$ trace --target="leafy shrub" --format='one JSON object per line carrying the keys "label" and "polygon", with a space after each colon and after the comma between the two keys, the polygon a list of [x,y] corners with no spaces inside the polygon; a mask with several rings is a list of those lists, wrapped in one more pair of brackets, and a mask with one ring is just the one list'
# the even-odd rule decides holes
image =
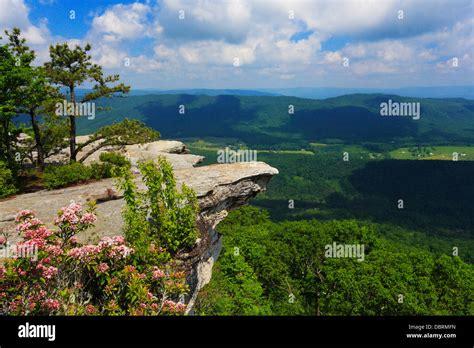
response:
{"label": "leafy shrub", "polygon": [[110,178],[115,176],[115,168],[124,168],[128,170],[131,168],[131,164],[123,155],[116,153],[102,153],[99,158],[103,163],[92,162],[90,166],[84,165],[78,162],[70,164],[58,166],[53,166],[47,167],[43,178],[46,188],[53,189],[92,179],[97,179]]}
{"label": "leafy shrub", "polygon": [[[15,258],[5,260],[4,266],[0,266],[0,314],[13,315],[172,315],[181,314],[185,308],[184,304],[176,301],[188,292],[184,273],[173,270],[172,263],[143,264],[140,271],[133,265],[134,250],[122,236],[104,237],[97,245],[82,245],[76,241],[75,235],[91,227],[96,219],[93,205],[84,211],[80,204],[72,203],[67,207],[62,208],[54,222],[57,231],[50,230],[29,210],[20,211],[16,216],[17,228],[24,239],[16,245],[17,250],[24,250]],[[155,248],[152,252],[159,254],[163,252],[160,248]]]}
{"label": "leafy shrub", "polygon": [[131,165],[130,161],[124,156],[118,153],[110,152],[101,153],[99,158],[102,163],[92,162],[90,166],[92,171],[92,177],[96,179],[109,178],[116,176],[116,168],[121,168],[130,169]]}
{"label": "leafy shrub", "polygon": [[102,152],[99,157],[100,161],[112,164],[113,165],[120,167],[128,168],[132,167],[130,162],[126,157],[119,153],[111,152]]}
{"label": "leafy shrub", "polygon": [[8,196],[13,194],[17,192],[17,189],[14,184],[14,179],[11,170],[9,169],[8,168],[4,162],[0,161],[0,198]]}
{"label": "leafy shrub", "polygon": [[110,163],[101,163],[93,162],[90,164],[91,174],[93,178],[98,180],[100,179],[113,177],[113,170],[114,166]]}
{"label": "leafy shrub", "polygon": [[123,169],[118,182],[119,188],[123,190],[126,203],[124,214],[124,232],[127,238],[137,250],[137,255],[148,260],[149,254],[148,250],[150,245],[160,245],[172,254],[193,245],[197,237],[196,221],[198,209],[197,198],[195,194],[190,188],[183,184],[180,192],[178,192],[171,164],[163,157],[158,157],[158,167],[153,161],[141,162],[139,166],[147,189],[144,193],[138,191],[132,176],[129,170]]}
{"label": "leafy shrub", "polygon": [[75,161],[74,163],[58,166],[50,166],[46,168],[43,178],[45,187],[48,189],[53,189],[63,187],[71,184],[88,180],[92,178],[93,174],[91,168]]}

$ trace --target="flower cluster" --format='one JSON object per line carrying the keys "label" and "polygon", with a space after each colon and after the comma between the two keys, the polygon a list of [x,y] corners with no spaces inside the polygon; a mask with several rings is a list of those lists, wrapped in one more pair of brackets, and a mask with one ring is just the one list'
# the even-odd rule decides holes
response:
{"label": "flower cluster", "polygon": [[55,311],[59,309],[60,307],[60,303],[58,300],[54,299],[46,299],[43,303],[43,307],[49,311]]}
{"label": "flower cluster", "polygon": [[21,210],[15,217],[15,222],[18,223],[19,223],[25,220],[26,219],[30,219],[34,217],[35,213],[31,210]]}
{"label": "flower cluster", "polygon": [[41,263],[39,263],[36,268],[40,271],[42,272],[42,276],[46,279],[50,279],[58,273],[58,268],[51,266],[47,267],[45,266]]}
{"label": "flower cluster", "polygon": [[[33,248],[38,251],[36,259],[21,256],[6,260],[0,267],[0,298],[2,314],[15,315],[181,315],[186,307],[183,303],[171,301],[188,292],[184,272],[174,272],[168,256],[160,246],[152,245],[154,258],[144,263],[123,236],[104,237],[96,244],[83,245],[76,240],[76,234],[92,226],[96,219],[93,209],[84,211],[80,204],[72,203],[60,210],[54,222],[56,230],[49,229],[29,210],[22,210],[16,216],[17,229],[23,240],[17,243],[17,248]],[[2,239],[0,244],[7,241]]]}
{"label": "flower cluster", "polygon": [[165,300],[163,304],[163,309],[162,309],[166,314],[166,312],[173,313],[181,313],[185,311],[186,307],[183,303],[179,302],[177,303],[171,300]]}
{"label": "flower cluster", "polygon": [[33,212],[29,210],[22,210],[16,215],[15,220],[18,223],[16,228],[19,234],[23,237],[23,241],[16,243],[16,251],[35,250],[40,250],[46,246],[49,242],[50,237],[52,236],[53,232],[46,227],[41,220],[35,217]]}
{"label": "flower cluster", "polygon": [[108,271],[109,267],[107,264],[102,262],[103,263],[100,263],[97,267],[97,272],[100,273],[104,273]]}
{"label": "flower cluster", "polygon": [[98,246],[94,245],[84,245],[86,246],[72,248],[68,253],[68,256],[72,257],[72,258],[80,260],[82,262],[86,263],[90,262],[95,258],[99,251],[99,250]]}
{"label": "flower cluster", "polygon": [[81,231],[82,231],[94,225],[93,224],[97,218],[90,209],[84,213],[82,205],[78,203],[72,202],[69,206],[61,208],[58,213],[58,217],[54,219],[54,224],[60,228],[62,238],[69,238]]}
{"label": "flower cluster", "polygon": [[61,249],[61,247],[57,245],[48,245],[44,248],[47,253],[54,257],[55,257],[59,256],[63,254],[63,249]]}
{"label": "flower cluster", "polygon": [[115,236],[113,237],[103,237],[100,241],[98,245],[87,245],[73,248],[69,251],[68,255],[82,262],[87,263],[97,259],[104,255],[112,259],[122,259],[126,258],[134,252],[133,249],[125,245],[125,241],[123,237],[119,236]]}
{"label": "flower cluster", "polygon": [[154,266],[152,272],[152,279],[155,280],[160,279],[165,277],[165,273],[156,266]]}
{"label": "flower cluster", "polygon": [[66,223],[73,224],[77,224],[80,222],[80,218],[79,213],[81,212],[82,208],[80,204],[72,202],[69,206],[61,208],[58,214],[58,216],[54,221],[55,225],[60,225]]}

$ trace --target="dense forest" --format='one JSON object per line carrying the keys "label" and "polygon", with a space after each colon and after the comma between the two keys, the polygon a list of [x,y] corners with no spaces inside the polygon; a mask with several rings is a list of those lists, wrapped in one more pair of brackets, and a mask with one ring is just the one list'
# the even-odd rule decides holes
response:
{"label": "dense forest", "polygon": [[[463,99],[440,99],[399,97],[394,95],[368,94],[356,94],[322,100],[312,100],[293,97],[273,96],[242,96],[224,95],[216,96],[194,95],[150,95],[103,99],[99,103],[104,108],[94,120],[80,119],[78,123],[79,134],[89,134],[102,126],[127,118],[135,118],[160,131],[164,138],[202,137],[230,137],[237,138],[252,148],[275,149],[296,149],[309,148],[313,142],[365,144],[382,144],[393,149],[395,145],[471,145],[474,134],[474,101]],[[380,117],[380,104],[389,100],[403,102],[420,102],[420,120],[413,120],[409,117]],[[107,111],[107,107],[114,111]]]}
{"label": "dense forest", "polygon": [[[219,229],[224,234],[224,250],[214,271],[211,283],[201,292],[197,308],[198,314],[213,315],[402,315],[472,315],[474,310],[472,299],[474,275],[472,266],[455,257],[444,255],[436,256],[421,248],[386,240],[378,235],[372,226],[354,220],[322,222],[315,220],[307,220],[277,223],[270,221],[267,211],[247,206],[232,213]],[[366,252],[364,263],[352,258],[327,258],[324,253],[325,245],[335,243],[365,244]]]}
{"label": "dense forest", "polygon": [[[280,174],[270,182],[265,193],[259,195],[246,207],[232,213],[217,229],[224,235],[223,252],[216,264],[211,282],[201,294],[197,313],[220,315],[245,314],[294,315],[376,315],[421,314],[426,315],[473,314],[474,206],[471,201],[474,194],[473,161],[428,160],[418,156],[411,160],[391,159],[390,152],[378,152],[384,147],[318,144],[310,151],[258,151],[258,160],[264,161],[279,169]],[[367,257],[363,263],[353,259],[329,259],[324,257],[324,246],[334,243],[365,244]],[[216,163],[216,149],[225,142],[239,144],[233,139],[213,139],[190,140],[192,152],[206,156],[205,164]],[[343,160],[343,152],[350,154],[347,162]],[[403,207],[399,207],[399,199],[403,199]],[[430,151],[440,150],[434,146]]]}

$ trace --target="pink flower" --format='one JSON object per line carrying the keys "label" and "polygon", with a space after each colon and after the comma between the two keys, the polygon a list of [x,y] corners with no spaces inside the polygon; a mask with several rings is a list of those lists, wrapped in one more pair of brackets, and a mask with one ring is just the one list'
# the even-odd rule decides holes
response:
{"label": "pink flower", "polygon": [[186,308],[185,304],[180,302],[178,302],[175,307],[175,310],[179,312],[184,312],[184,311]]}
{"label": "pink flower", "polygon": [[108,247],[123,245],[125,243],[125,239],[121,236],[116,236],[110,237],[106,236],[101,239],[98,245],[101,250],[102,250]]}
{"label": "pink flower", "polygon": [[60,308],[60,304],[58,300],[52,299],[46,299],[43,303],[43,307],[49,310],[57,310]]}
{"label": "pink flower", "polygon": [[23,220],[28,219],[34,217],[34,212],[31,210],[22,210],[15,216],[15,220],[17,223]]}
{"label": "pink flower", "polygon": [[88,262],[92,260],[97,254],[101,250],[97,247],[99,246],[91,245],[85,245],[87,246],[73,248],[69,251],[68,255],[79,260],[83,262]]}
{"label": "pink flower", "polygon": [[154,280],[159,279],[165,277],[165,273],[157,267],[155,265],[152,272],[152,279]]}
{"label": "pink flower", "polygon": [[97,220],[97,218],[94,214],[90,213],[87,213],[83,215],[80,220],[80,223],[85,224],[91,224]]}
{"label": "pink flower", "polygon": [[[55,225],[69,224],[71,228],[75,228],[74,224],[75,225],[79,223],[81,218],[78,215],[83,207],[80,204],[76,203],[71,203],[68,207],[64,207],[59,210],[58,216],[54,221]],[[88,217],[89,220],[92,217]]]}
{"label": "pink flower", "polygon": [[93,305],[87,305],[85,308],[85,312],[90,315],[94,314],[98,311],[97,310]]}
{"label": "pink flower", "polygon": [[5,236],[0,236],[0,245],[2,245],[6,244],[7,239],[6,238]]}
{"label": "pink flower", "polygon": [[119,245],[117,246],[113,246],[109,252],[108,255],[110,258],[125,258],[129,256],[130,254],[134,252],[134,250],[124,245]]}
{"label": "pink flower", "polygon": [[44,268],[42,273],[43,277],[47,279],[51,279],[52,277],[58,273],[58,269],[55,267],[51,266],[47,268]]}
{"label": "pink flower", "polygon": [[182,312],[184,311],[186,307],[183,303],[179,302],[177,303],[173,301],[169,300],[165,300],[163,304],[163,309],[166,311],[177,313]]}
{"label": "pink flower", "polygon": [[125,238],[122,236],[116,236],[112,237],[115,243],[119,245],[124,244],[125,242]]}
{"label": "pink flower", "polygon": [[41,226],[43,225],[42,221],[36,218],[28,218],[21,220],[18,224],[16,228],[19,233],[24,232],[27,230],[35,230]]}
{"label": "pink flower", "polygon": [[23,231],[23,238],[26,239],[33,239],[37,238],[40,239],[45,239],[52,235],[52,231],[50,231],[47,227],[43,226],[38,226],[34,229],[31,229],[31,225],[28,229],[24,230]]}
{"label": "pink flower", "polygon": [[32,302],[33,303],[29,303],[28,306],[29,311],[33,311],[35,309],[36,305],[36,303]]}
{"label": "pink flower", "polygon": [[5,276],[6,270],[4,266],[2,265],[0,265],[0,278],[4,278]]}
{"label": "pink flower", "polygon": [[46,242],[44,239],[40,238],[35,238],[20,242],[16,243],[16,248],[17,254],[26,253],[34,253],[35,249],[36,250],[42,249],[46,244]]}
{"label": "pink flower", "polygon": [[109,268],[109,266],[105,263],[101,263],[97,266],[97,270],[99,273],[103,273],[106,272]]}
{"label": "pink flower", "polygon": [[46,251],[50,254],[54,256],[58,256],[62,254],[63,252],[63,251],[60,246],[54,245],[49,245],[45,247],[45,251]]}

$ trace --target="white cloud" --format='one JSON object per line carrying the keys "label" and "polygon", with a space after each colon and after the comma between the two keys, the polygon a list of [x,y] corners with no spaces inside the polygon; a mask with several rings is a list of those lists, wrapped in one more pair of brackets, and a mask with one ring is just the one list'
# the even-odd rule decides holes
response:
{"label": "white cloud", "polygon": [[165,59],[174,57],[176,56],[176,52],[172,49],[169,48],[162,44],[161,44],[154,46],[154,51],[156,56],[160,58],[165,58]]}
{"label": "white cloud", "polygon": [[23,28],[27,27],[31,25],[28,18],[29,9],[26,5],[23,0],[0,0],[0,27],[3,29],[7,28],[11,28],[15,26]]}
{"label": "white cloud", "polygon": [[127,56],[125,52],[110,45],[106,43],[101,44],[92,46],[92,52],[91,56],[92,56],[95,63],[107,69],[119,68],[124,65],[124,61]]}
{"label": "white cloud", "polygon": [[[138,81],[142,75],[147,84],[160,83],[213,83],[229,86],[241,83],[268,85],[286,81],[295,85],[330,84],[334,81],[355,85],[368,83],[372,77],[387,84],[406,80],[435,82],[433,76],[439,71],[461,81],[467,81],[474,71],[473,0],[457,0],[455,5],[449,0],[436,0],[429,4],[413,1],[381,0],[278,0],[268,1],[252,0],[144,0],[126,4],[118,3],[101,9],[93,15],[88,33],[82,38],[60,38],[51,36],[46,19],[33,24],[29,19],[30,10],[23,0],[0,0],[0,28],[20,26],[29,43],[37,52],[41,61],[47,59],[47,44],[66,41],[73,43],[92,42],[94,60],[112,72],[126,72],[127,76]],[[458,57],[459,67],[453,70],[448,64],[453,57]],[[340,44],[336,48],[324,49],[327,39]],[[350,59],[349,67],[341,66],[344,56]],[[124,69],[124,58],[130,58],[130,69]],[[241,69],[235,69],[233,65],[235,57],[239,59]],[[185,19],[179,20],[179,10],[185,10]],[[404,17],[401,21],[397,16],[400,9],[404,10]],[[289,18],[290,9],[294,14],[294,19]],[[299,40],[290,40],[298,33]]]}
{"label": "white cloud", "polygon": [[103,40],[110,42],[115,42],[126,39],[132,39],[137,38],[145,34],[147,29],[147,21],[146,17],[150,10],[150,6],[136,2],[129,5],[118,4],[109,8],[101,15],[95,17],[92,22],[92,31],[91,35],[102,35]]}
{"label": "white cloud", "polygon": [[243,45],[229,44],[222,41],[201,41],[194,43],[189,43],[180,47],[179,52],[185,62],[193,64],[201,64],[224,65],[232,66],[234,63],[234,59],[238,58],[239,64],[243,65],[252,63],[255,59],[255,48],[250,45],[242,44]]}
{"label": "white cloud", "polygon": [[44,18],[40,20],[39,25],[32,24],[29,18],[30,8],[25,4],[24,0],[0,0],[0,26],[1,36],[6,37],[2,34],[6,30],[10,31],[15,27],[21,28],[22,35],[27,41],[27,45],[37,53],[37,64],[42,64],[49,57],[48,46],[52,41],[52,38],[48,28],[48,21]]}

